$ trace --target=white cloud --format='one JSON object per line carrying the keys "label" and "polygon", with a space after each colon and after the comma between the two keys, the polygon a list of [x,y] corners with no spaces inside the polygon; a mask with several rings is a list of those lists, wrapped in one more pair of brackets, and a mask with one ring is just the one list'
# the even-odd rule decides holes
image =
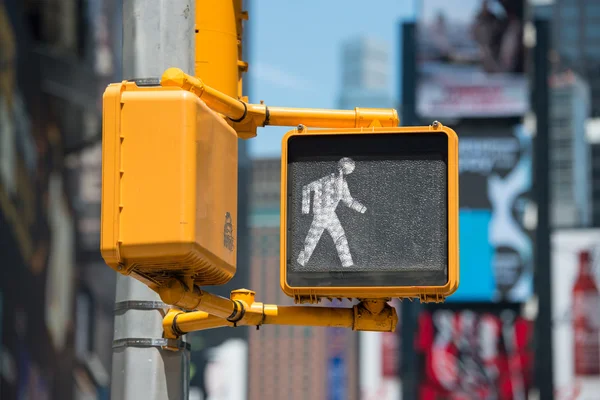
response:
{"label": "white cloud", "polygon": [[270,64],[266,64],[259,62],[250,64],[250,71],[253,80],[254,79],[280,88],[309,91],[314,89],[314,85],[312,81],[296,76],[277,66]]}

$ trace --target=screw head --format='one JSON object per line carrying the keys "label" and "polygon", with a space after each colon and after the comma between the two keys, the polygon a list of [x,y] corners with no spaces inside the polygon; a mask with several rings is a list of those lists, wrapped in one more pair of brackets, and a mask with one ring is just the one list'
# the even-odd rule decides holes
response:
{"label": "screw head", "polygon": [[438,121],[434,121],[432,125],[434,129],[438,129],[440,127],[440,123]]}
{"label": "screw head", "polygon": [[306,128],[305,127],[303,124],[299,124],[297,127],[297,130],[301,132],[302,131]]}

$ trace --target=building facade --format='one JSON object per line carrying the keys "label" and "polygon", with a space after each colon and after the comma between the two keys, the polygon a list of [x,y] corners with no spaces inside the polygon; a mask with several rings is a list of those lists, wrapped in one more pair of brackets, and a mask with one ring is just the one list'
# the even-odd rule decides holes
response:
{"label": "building facade", "polygon": [[550,119],[551,171],[552,225],[556,228],[583,227],[591,225],[591,195],[590,182],[591,178],[589,146],[586,137],[586,122],[589,118],[590,102],[590,92],[588,84],[573,72],[568,71],[560,74],[554,74],[551,79],[551,108]]}
{"label": "building facade", "polygon": [[[589,82],[591,93],[592,102],[591,112],[593,116],[600,116],[600,0],[556,0],[553,5],[552,18],[553,46],[558,54],[561,65],[572,69]],[[546,5],[544,9],[550,7]]]}
{"label": "building facade", "polygon": [[358,37],[350,39],[343,43],[341,55],[341,89],[338,106],[342,109],[353,109],[357,107],[388,108],[393,106],[389,90],[389,83],[390,65],[388,43],[365,37]]}

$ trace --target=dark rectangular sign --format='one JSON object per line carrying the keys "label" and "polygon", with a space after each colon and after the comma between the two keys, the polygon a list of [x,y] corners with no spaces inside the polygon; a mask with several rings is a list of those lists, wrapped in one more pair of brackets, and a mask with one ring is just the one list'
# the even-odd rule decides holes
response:
{"label": "dark rectangular sign", "polygon": [[297,135],[289,138],[287,160],[287,283],[292,287],[389,286],[442,286],[448,282],[448,136],[442,132],[365,135]]}

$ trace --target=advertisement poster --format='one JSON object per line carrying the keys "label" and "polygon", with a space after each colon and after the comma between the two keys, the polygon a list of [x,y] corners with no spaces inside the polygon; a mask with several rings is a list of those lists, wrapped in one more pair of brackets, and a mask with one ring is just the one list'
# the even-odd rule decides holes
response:
{"label": "advertisement poster", "polygon": [[556,400],[587,400],[598,399],[600,390],[600,229],[581,229],[579,230],[558,230],[552,236],[552,252],[553,346],[554,376]]}
{"label": "advertisement poster", "polygon": [[422,313],[419,318],[416,346],[421,368],[418,391],[420,400],[469,400],[473,399],[486,400],[525,400],[532,383],[532,371],[533,349],[532,345],[533,323],[520,317],[516,306],[506,305],[480,304],[476,306],[452,305],[431,306]]}
{"label": "advertisement poster", "polygon": [[527,79],[524,73],[525,51],[523,44],[524,18],[524,0],[422,0],[418,27],[417,60],[417,112],[421,117],[452,118],[505,117],[522,115],[529,109],[529,95]]}
{"label": "advertisement poster", "polygon": [[460,128],[459,156],[460,202],[459,218],[461,251],[460,256],[461,282],[458,291],[448,298],[448,302],[463,301],[498,302],[522,302],[529,298],[533,289],[533,259],[532,234],[525,226],[526,219],[532,209],[529,197],[532,183],[532,138],[522,125],[510,126],[465,125]]}

